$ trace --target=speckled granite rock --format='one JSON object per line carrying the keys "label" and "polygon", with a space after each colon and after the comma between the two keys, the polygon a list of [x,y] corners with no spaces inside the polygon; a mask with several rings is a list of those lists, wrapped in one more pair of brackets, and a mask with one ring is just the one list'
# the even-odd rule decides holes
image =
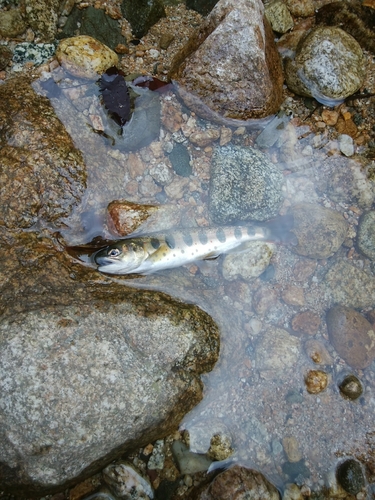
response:
{"label": "speckled granite rock", "polygon": [[169,76],[178,83],[178,90],[184,102],[200,116],[219,122],[233,119],[246,120],[265,117],[277,111],[282,101],[282,88],[283,78],[280,60],[274,43],[272,30],[268,22],[263,20],[263,3],[259,0],[219,0],[198,31],[175,58]]}
{"label": "speckled granite rock", "polygon": [[268,243],[262,242],[253,242],[249,248],[249,249],[240,253],[234,253],[226,255],[223,261],[222,268],[222,272],[223,276],[226,280],[231,281],[241,278],[246,281],[251,280],[259,276],[267,267],[273,254],[274,246]]}
{"label": "speckled granite rock", "polygon": [[321,26],[313,29],[302,39],[298,45],[294,59],[288,59],[285,65],[286,84],[296,94],[313,97],[321,103],[333,106],[341,102],[360,88],[364,80],[365,74],[365,62],[361,47],[353,37],[337,27],[327,27]]}
{"label": "speckled granite rock", "polygon": [[363,271],[352,265],[346,261],[339,261],[332,266],[325,276],[325,281],[321,291],[327,294],[333,303],[340,304],[344,306],[355,308],[364,308],[373,307],[375,302],[375,280]]}
{"label": "speckled granite rock", "polygon": [[294,227],[292,231],[296,236],[298,241],[297,245],[292,247],[292,251],[298,254],[317,259],[326,258],[333,255],[339,249],[345,238],[347,233],[347,224],[342,215],[333,210],[316,205],[307,203],[298,203],[292,207],[291,211],[294,219]]}
{"label": "speckled granite rock", "polygon": [[[46,99],[36,94],[26,79],[16,78],[0,86],[0,121],[6,134],[0,134],[0,146],[2,150],[0,161],[2,176],[1,180],[2,198],[0,209],[0,225],[9,230],[30,227],[40,219],[50,223],[55,222],[60,218],[68,216],[74,207],[80,200],[86,185],[86,170],[81,153],[76,150],[71,138],[55,115],[51,106]],[[49,147],[53,142],[54,146]]]}
{"label": "speckled granite rock", "polygon": [[161,294],[139,292],[126,300],[98,301],[68,306],[54,306],[18,314],[0,323],[0,378],[2,385],[0,400],[1,425],[0,430],[0,481],[2,488],[13,487],[19,494],[24,487],[29,494],[34,491],[43,492],[68,483],[80,476],[92,474],[121,454],[148,443],[176,428],[184,414],[202,398],[202,389],[199,374],[212,368],[218,356],[219,344],[218,330],[210,317],[196,306],[180,304]]}
{"label": "speckled granite rock", "polygon": [[285,33],[293,28],[294,24],[293,19],[288,9],[286,4],[281,0],[273,0],[265,5],[265,14],[267,18],[271,25],[272,29],[278,33]]}
{"label": "speckled granite rock", "polygon": [[59,9],[60,4],[59,0],[25,0],[25,6],[26,18],[28,23],[35,33],[38,42],[49,42],[53,41],[56,35]]}
{"label": "speckled granite rock", "polygon": [[214,223],[223,224],[228,224],[240,221],[256,220],[263,221],[271,218],[277,215],[283,199],[282,191],[283,177],[279,169],[268,159],[266,155],[257,150],[250,148],[243,148],[235,146],[223,146],[215,149],[211,170],[211,182],[209,196],[209,203],[210,215]]}

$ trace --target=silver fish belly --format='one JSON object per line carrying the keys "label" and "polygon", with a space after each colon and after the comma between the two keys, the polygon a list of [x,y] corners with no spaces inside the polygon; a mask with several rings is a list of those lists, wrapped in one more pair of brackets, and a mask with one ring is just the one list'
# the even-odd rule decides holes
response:
{"label": "silver fish belly", "polygon": [[283,223],[275,224],[276,219],[269,224],[261,225],[208,228],[196,228],[171,231],[164,234],[157,233],[144,236],[130,237],[119,240],[95,253],[94,260],[100,272],[121,275],[134,273],[139,274],[150,274],[158,271],[177,267],[200,260],[214,258],[222,254],[240,250],[247,242],[258,241],[280,242],[285,240],[285,236],[291,227],[285,228]]}

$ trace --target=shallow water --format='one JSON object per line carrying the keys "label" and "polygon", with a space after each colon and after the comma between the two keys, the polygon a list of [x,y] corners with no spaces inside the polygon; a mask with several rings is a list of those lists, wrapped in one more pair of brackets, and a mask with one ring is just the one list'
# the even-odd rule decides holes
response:
{"label": "shallow water", "polygon": [[[204,453],[215,430],[224,428],[231,437],[235,452],[227,463],[239,462],[261,471],[279,487],[291,481],[307,485],[316,490],[330,483],[330,475],[342,457],[351,456],[364,460],[374,446],[375,362],[364,370],[353,370],[337,355],[328,339],[325,313],[336,302],[325,284],[326,272],[339,262],[347,262],[374,280],[372,263],[356,252],[353,243],[348,242],[332,257],[318,261],[297,255],[287,246],[275,246],[268,272],[251,280],[226,281],[222,275],[223,258],[186,268],[179,268],[144,277],[112,277],[113,281],[135,287],[159,290],[198,305],[211,314],[221,328],[221,356],[213,372],[204,376],[205,398],[184,420],[182,427],[188,430],[193,451]],[[57,92],[50,94],[50,100],[57,114],[71,135],[77,148],[82,151],[88,170],[88,186],[83,202],[66,222],[68,228],[61,233],[67,245],[86,244],[96,237],[113,238],[106,224],[106,205],[115,199],[125,199],[139,203],[170,203],[181,209],[181,227],[205,226],[210,224],[207,204],[213,143],[201,149],[188,141],[188,128],[207,130],[221,128],[192,116],[179,102],[173,92],[160,96],[163,117],[168,112],[183,121],[176,131],[162,124],[159,138],[136,153],[119,149],[107,138],[92,131],[98,117],[105,123],[106,115],[101,108],[96,84],[75,81],[62,73],[55,76]],[[349,224],[349,237],[354,238],[362,208],[334,201],[326,186],[331,173],[324,163],[328,155],[339,154],[338,147],[326,133],[315,134],[308,125],[294,124],[286,114],[266,130],[233,130],[232,143],[243,146],[260,144],[273,163],[278,165],[285,178],[282,214],[299,201],[321,204],[342,213]],[[192,176],[182,177],[172,172],[167,152],[172,144],[184,141],[192,158]],[[322,321],[314,336],[292,330],[291,321],[295,315],[306,310],[314,311]],[[344,375],[354,373],[364,385],[364,393],[357,401],[349,401],[340,395],[338,384]],[[310,369],[321,369],[328,374],[328,388],[318,394],[308,394],[304,379]],[[305,342],[314,338],[329,354],[328,363],[317,366],[308,355]],[[163,188],[149,172],[166,163],[173,179]],[[288,441],[294,447],[288,461],[285,452]],[[49,95],[37,81],[33,86],[43,95]],[[289,336],[293,340],[286,350],[282,340]],[[374,309],[375,304],[366,304],[366,310]],[[271,132],[272,140],[266,138],[267,130]]]}

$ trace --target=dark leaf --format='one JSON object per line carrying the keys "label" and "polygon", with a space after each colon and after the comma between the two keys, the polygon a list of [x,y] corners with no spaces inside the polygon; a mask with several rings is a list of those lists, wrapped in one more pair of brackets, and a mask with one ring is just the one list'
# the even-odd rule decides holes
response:
{"label": "dark leaf", "polygon": [[113,67],[111,67],[102,75],[98,82],[104,105],[107,109],[113,118],[121,127],[129,120],[131,107],[129,94],[127,85],[122,72]]}
{"label": "dark leaf", "polygon": [[145,76],[140,76],[133,80],[133,85],[138,86],[144,88],[148,88],[153,91],[159,91],[163,92],[169,90],[172,86],[172,84],[165,82],[153,77],[144,75]]}

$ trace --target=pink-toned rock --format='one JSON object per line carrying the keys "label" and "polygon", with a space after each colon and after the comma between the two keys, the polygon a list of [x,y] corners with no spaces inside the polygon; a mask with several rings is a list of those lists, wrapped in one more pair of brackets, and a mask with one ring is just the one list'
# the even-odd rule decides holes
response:
{"label": "pink-toned rock", "polygon": [[[256,500],[278,500],[279,494],[275,486],[266,479],[262,474],[256,471],[237,465],[219,474],[209,485],[205,485],[199,492],[193,494],[194,500],[222,500],[226,499],[241,500],[249,499]],[[190,495],[189,500],[193,499]]]}
{"label": "pink-toned rock", "polygon": [[186,105],[204,118],[221,123],[234,124],[236,120],[247,120],[265,117],[276,112],[281,104],[283,77],[280,59],[274,43],[272,30],[267,20],[263,17],[264,9],[261,0],[220,0],[188,43],[175,58],[169,75],[177,84],[179,92]]}

